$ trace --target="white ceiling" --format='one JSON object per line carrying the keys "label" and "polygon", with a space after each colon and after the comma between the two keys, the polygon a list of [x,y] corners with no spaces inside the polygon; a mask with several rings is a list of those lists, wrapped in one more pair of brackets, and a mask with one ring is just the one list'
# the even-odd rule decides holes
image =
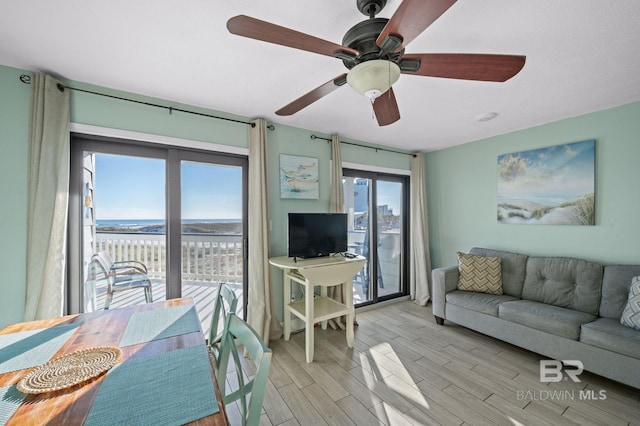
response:
{"label": "white ceiling", "polygon": [[[394,87],[402,119],[391,125],[379,128],[367,100],[346,85],[290,117],[279,117],[273,112],[312,89],[346,71],[341,60],[231,35],[225,25],[228,19],[241,13],[338,43],[349,28],[366,17],[356,9],[356,0],[190,0],[60,0],[2,0],[0,7],[0,65],[47,72],[60,77],[252,117],[264,117],[270,121],[409,150],[430,151],[640,100],[640,0],[459,0],[443,16],[407,46],[406,53],[489,53],[526,55],[527,61],[522,71],[506,83],[477,82],[403,75]],[[391,17],[401,0],[389,0],[379,17]],[[475,118],[490,111],[500,114],[494,120],[480,123]]]}

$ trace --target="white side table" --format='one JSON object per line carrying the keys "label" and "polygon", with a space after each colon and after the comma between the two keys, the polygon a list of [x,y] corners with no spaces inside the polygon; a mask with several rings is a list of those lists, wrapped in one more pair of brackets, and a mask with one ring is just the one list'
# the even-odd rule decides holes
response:
{"label": "white side table", "polygon": [[[284,339],[289,341],[291,330],[291,313],[305,322],[305,337],[306,359],[308,363],[313,362],[314,348],[314,325],[318,322],[322,322],[322,327],[326,330],[327,320],[346,315],[346,337],[348,346],[353,348],[354,340],[354,334],[353,325],[355,313],[353,301],[353,277],[365,264],[366,259],[361,256],[350,258],[335,256],[307,259],[295,259],[284,256],[271,258],[268,262],[284,271],[283,287],[284,301]],[[343,299],[346,303],[341,303],[327,297],[327,287],[335,286],[343,283]],[[291,281],[298,283],[304,287],[305,299],[291,301]],[[315,286],[320,286],[320,297],[315,297],[314,290]]]}

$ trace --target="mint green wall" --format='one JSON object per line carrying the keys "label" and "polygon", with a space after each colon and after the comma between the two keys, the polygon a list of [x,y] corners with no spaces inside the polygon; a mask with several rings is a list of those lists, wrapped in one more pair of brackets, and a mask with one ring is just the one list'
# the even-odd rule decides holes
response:
{"label": "mint green wall", "polygon": [[[247,125],[225,121],[174,111],[170,114],[169,110],[95,95],[78,91],[71,91],[71,122],[173,137],[213,143],[246,147],[248,146],[248,138]],[[168,101],[146,97],[134,94],[76,82],[68,82],[70,86],[106,94],[202,113],[247,121],[247,118]]]}
{"label": "mint green wall", "polygon": [[[0,160],[1,170],[0,192],[3,201],[2,208],[0,251],[0,266],[4,276],[0,296],[0,328],[12,322],[22,321],[24,306],[25,284],[26,218],[26,186],[27,128],[29,97],[29,86],[21,83],[17,77],[26,71],[0,66],[0,137],[4,150]],[[275,131],[268,131],[270,214],[272,227],[271,240],[271,256],[286,254],[286,211],[329,211],[329,172],[331,153],[330,144],[322,140],[311,140],[310,135],[329,137],[313,131],[275,124]],[[240,124],[177,112],[170,113],[164,109],[73,91],[71,95],[71,122],[241,147],[248,147],[248,125]],[[319,158],[320,198],[316,200],[280,200],[278,176],[279,153]],[[405,170],[410,168],[409,156],[344,145],[342,161]],[[249,121],[249,118],[119,91],[77,82],[66,82],[74,87],[202,113]],[[274,295],[277,316],[282,319],[282,276],[278,270],[273,270]]]}
{"label": "mint green wall", "polygon": [[[475,246],[516,251],[533,255],[574,256],[606,263],[640,263],[640,168],[637,163],[640,158],[640,102],[626,105],[435,152],[425,154],[425,173],[429,214],[430,247],[433,267],[456,264],[455,251],[466,251]],[[496,216],[497,155],[579,141],[596,139],[596,226],[524,225],[497,224]]]}
{"label": "mint green wall", "polygon": [[0,328],[12,322],[22,321],[24,313],[26,271],[25,264],[26,255],[27,175],[27,136],[29,105],[29,86],[19,82],[20,70],[0,66],[0,144],[1,148],[0,163],[0,201],[0,271],[2,271],[2,281],[0,285]]}

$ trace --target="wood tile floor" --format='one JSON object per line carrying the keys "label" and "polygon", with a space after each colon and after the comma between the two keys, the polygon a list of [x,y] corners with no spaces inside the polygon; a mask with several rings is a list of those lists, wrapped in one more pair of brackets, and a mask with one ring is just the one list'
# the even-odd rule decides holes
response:
{"label": "wood tile floor", "polygon": [[[273,360],[263,406],[261,425],[511,425],[613,425],[640,426],[640,391],[586,372],[580,376],[580,384],[569,381],[547,385],[539,382],[539,364],[540,356],[447,322],[442,327],[435,324],[430,307],[420,307],[411,302],[400,303],[357,314],[356,342],[353,350],[347,347],[343,331],[316,329],[314,362],[308,365],[304,359],[304,333],[295,334],[288,343],[283,340],[272,342]],[[237,407],[230,406],[227,411],[232,424],[239,424]],[[607,399],[586,399],[586,395],[599,397],[602,390]],[[640,374],[639,370],[628,374]]]}

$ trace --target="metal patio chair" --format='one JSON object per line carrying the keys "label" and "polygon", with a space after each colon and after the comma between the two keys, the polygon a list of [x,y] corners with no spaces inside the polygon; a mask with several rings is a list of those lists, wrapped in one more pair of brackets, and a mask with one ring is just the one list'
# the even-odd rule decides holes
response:
{"label": "metal patio chair", "polygon": [[106,280],[107,290],[104,310],[109,309],[114,293],[139,288],[143,288],[146,303],[152,303],[152,284],[147,274],[147,267],[142,262],[131,260],[114,262],[111,257],[107,252],[104,251],[93,254],[92,259],[97,268],[97,280],[103,279]]}

